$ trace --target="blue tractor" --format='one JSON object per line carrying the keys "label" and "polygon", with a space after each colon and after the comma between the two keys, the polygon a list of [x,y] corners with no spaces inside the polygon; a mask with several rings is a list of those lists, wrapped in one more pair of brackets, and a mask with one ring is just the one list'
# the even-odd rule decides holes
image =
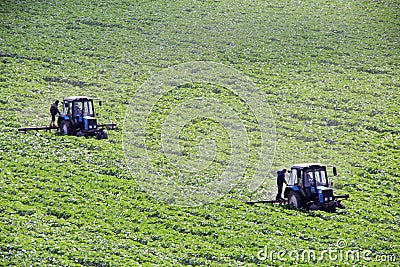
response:
{"label": "blue tractor", "polygon": [[[85,96],[72,96],[64,99],[62,107],[62,111],[58,118],[59,133],[63,135],[72,135],[89,137],[90,136],[94,136],[98,139],[108,139],[108,134],[105,128],[109,127],[114,128],[116,124],[98,124],[95,115],[93,100]],[[101,102],[98,103],[101,105]]]}
{"label": "blue tractor", "polygon": [[[323,210],[331,212],[335,212],[337,208],[344,208],[344,205],[340,201],[349,197],[348,195],[339,195],[335,196],[331,187],[332,183],[329,183],[327,172],[327,167],[318,163],[305,163],[303,164],[299,164],[292,166],[290,172],[289,170],[290,176],[284,192],[284,198],[286,198],[288,204],[297,208],[303,208],[309,210]],[[337,174],[336,167],[333,167],[333,173],[335,177]]]}

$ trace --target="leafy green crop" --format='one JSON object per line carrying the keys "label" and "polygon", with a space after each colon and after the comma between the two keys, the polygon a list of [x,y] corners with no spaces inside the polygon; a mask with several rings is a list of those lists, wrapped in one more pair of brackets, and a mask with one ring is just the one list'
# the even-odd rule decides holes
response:
{"label": "leafy green crop", "polygon": [[[126,266],[143,265],[168,266],[191,265],[205,266],[310,265],[329,266],[368,265],[396,265],[400,262],[399,205],[400,142],[399,3],[395,1],[221,1],[17,1],[0,1],[1,21],[0,82],[0,263],[5,266]],[[245,205],[235,190],[214,203],[197,207],[177,207],[158,202],[141,189],[129,171],[123,154],[122,135],[126,110],[134,93],[150,76],[167,67],[181,63],[200,60],[221,63],[239,70],[250,77],[264,95],[274,114],[277,137],[275,158],[271,172],[264,175],[272,182],[277,170],[295,163],[316,161],[337,166],[340,174],[334,181],[336,194],[350,194],[346,209],[334,214],[319,212],[305,212],[272,205]],[[99,122],[117,122],[119,129],[109,133],[109,140],[86,139],[41,132],[17,133],[18,127],[50,124],[49,107],[54,100],[71,95],[86,95],[103,100],[103,106],[95,106]],[[150,117],[147,144],[150,151],[158,146],[159,126],[169,109],[179,104],[180,99],[201,95],[207,89],[238,111],[249,130],[255,128],[252,115],[238,97],[214,85],[188,84],[178,97],[171,93],[163,96]],[[221,172],[229,156],[229,140],[223,128],[214,120],[196,120],[183,129],[181,143],[188,158],[196,156],[198,143],[212,132],[218,145],[216,160],[208,176],[199,176],[193,184],[204,183]],[[371,252],[370,256],[347,261],[326,257],[309,261],[288,252],[316,251],[338,249],[339,241],[345,241],[342,252]],[[259,135],[255,129],[252,133],[251,162],[246,170],[249,177],[257,159]],[[267,181],[252,197],[263,198],[271,188]],[[279,258],[277,254],[259,257],[266,247],[269,252],[285,251],[287,256]],[[154,165],[164,160],[162,155],[155,154]],[[160,171],[173,171],[159,163]]]}

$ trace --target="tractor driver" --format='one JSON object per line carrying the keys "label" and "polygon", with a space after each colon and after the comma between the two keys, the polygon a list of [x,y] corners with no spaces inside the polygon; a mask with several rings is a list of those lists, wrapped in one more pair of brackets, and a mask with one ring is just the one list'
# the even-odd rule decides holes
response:
{"label": "tractor driver", "polygon": [[81,115],[81,110],[78,104],[78,102],[75,102],[74,105],[74,117],[77,117]]}
{"label": "tractor driver", "polygon": [[310,188],[313,184],[313,180],[310,174],[311,173],[306,173],[305,182],[304,180],[304,185],[305,193],[307,197],[310,197],[311,193],[311,189]]}
{"label": "tractor driver", "polygon": [[73,107],[73,123],[76,124],[80,124],[78,123],[82,122],[82,118],[81,115],[82,111],[79,104],[81,103],[78,102],[74,102]]}
{"label": "tractor driver", "polygon": [[312,185],[313,181],[312,176],[311,178],[310,173],[308,173],[306,174],[305,183],[305,187],[310,187]]}

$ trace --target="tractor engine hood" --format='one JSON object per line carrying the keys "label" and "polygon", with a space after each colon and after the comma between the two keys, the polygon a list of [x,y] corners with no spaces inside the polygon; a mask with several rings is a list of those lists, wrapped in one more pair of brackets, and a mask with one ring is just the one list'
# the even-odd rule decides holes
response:
{"label": "tractor engine hood", "polygon": [[318,193],[319,193],[326,190],[331,190],[333,189],[325,186],[317,186],[317,189]]}

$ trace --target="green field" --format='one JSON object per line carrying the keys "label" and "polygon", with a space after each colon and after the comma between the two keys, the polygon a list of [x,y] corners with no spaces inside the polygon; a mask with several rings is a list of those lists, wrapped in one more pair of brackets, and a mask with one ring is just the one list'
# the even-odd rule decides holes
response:
{"label": "green field", "polygon": [[[397,0],[379,1],[345,1],[337,0],[315,1],[160,1],[15,1],[1,0],[0,5],[1,39],[0,60],[0,266],[13,266],[268,266],[395,266],[400,264],[400,103],[400,4]],[[242,194],[241,188],[247,180],[223,197],[206,205],[182,207],[159,201],[141,187],[127,165],[123,143],[125,115],[136,92],[147,80],[168,67],[195,61],[215,62],[237,70],[250,78],[268,103],[274,119],[276,135],[276,151],[271,170],[265,173],[267,180],[256,192]],[[335,213],[301,211],[276,205],[246,205],[242,199],[270,198],[268,181],[273,181],[277,170],[301,162],[314,161],[337,166],[340,175],[334,178],[334,190],[340,194],[351,194],[345,209]],[[17,128],[26,126],[49,125],[49,104],[70,95],[88,95],[104,102],[97,110],[99,122],[117,122],[119,130],[109,132],[109,140],[88,139],[45,132],[18,133]],[[153,154],[150,163],[159,166],[157,170],[167,176],[174,171],[159,152],[160,128],[166,114],[185,98],[209,94],[232,107],[239,115],[247,129],[257,128],[246,104],[238,97],[215,84],[186,84],[177,96],[173,91],[163,95],[150,116],[145,149]],[[220,174],[230,157],[227,133],[216,121],[199,119],[184,129],[183,153],[189,159],[197,153],[196,146],[211,133],[218,146],[212,168],[203,173],[197,173],[191,184],[205,184]],[[251,177],[253,165],[257,164],[260,136],[257,131],[251,131],[249,161],[244,177]]]}

